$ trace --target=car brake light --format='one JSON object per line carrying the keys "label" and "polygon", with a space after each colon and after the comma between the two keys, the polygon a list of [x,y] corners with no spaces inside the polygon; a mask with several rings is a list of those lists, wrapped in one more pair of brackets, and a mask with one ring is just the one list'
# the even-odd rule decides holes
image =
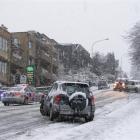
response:
{"label": "car brake light", "polygon": [[59,104],[61,100],[61,96],[60,95],[56,95],[54,99],[54,103]]}
{"label": "car brake light", "polygon": [[21,93],[17,92],[13,94],[16,96],[21,96]]}

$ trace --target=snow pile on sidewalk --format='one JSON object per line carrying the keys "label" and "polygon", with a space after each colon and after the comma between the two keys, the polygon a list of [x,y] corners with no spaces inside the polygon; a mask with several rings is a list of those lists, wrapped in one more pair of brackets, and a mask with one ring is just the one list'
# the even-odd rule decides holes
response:
{"label": "snow pile on sidewalk", "polygon": [[26,134],[16,138],[13,139],[16,140],[39,140],[37,139],[44,140],[95,140],[140,140],[140,132],[139,134],[140,126],[140,98],[135,98],[137,99],[130,100],[124,99],[110,104],[96,110],[95,119],[91,122],[78,125],[73,123],[69,124],[64,122],[60,123],[50,124],[50,126],[49,127],[37,129],[32,132]]}

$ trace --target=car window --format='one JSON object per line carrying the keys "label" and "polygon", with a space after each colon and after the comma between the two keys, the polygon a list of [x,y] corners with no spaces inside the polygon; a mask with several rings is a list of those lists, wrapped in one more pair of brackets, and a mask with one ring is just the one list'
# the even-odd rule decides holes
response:
{"label": "car window", "polygon": [[88,85],[84,84],[70,83],[66,83],[62,84],[62,86],[63,91],[64,91],[68,93],[68,95],[71,95],[75,92],[82,92],[88,94],[90,93]]}
{"label": "car window", "polygon": [[31,92],[31,90],[27,87],[23,90],[26,92]]}
{"label": "car window", "polygon": [[22,89],[22,87],[12,87],[7,90],[9,91],[21,91]]}
{"label": "car window", "polygon": [[1,90],[8,90],[10,88],[8,87],[2,87]]}
{"label": "car window", "polygon": [[52,90],[57,90],[58,86],[58,84],[56,83],[52,86]]}

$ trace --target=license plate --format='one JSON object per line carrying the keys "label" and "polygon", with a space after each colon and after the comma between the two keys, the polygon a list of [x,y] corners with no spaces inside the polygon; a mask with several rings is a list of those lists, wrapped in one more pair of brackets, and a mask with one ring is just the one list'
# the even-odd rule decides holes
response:
{"label": "license plate", "polygon": [[70,110],[69,106],[61,106],[60,109],[64,111],[70,111]]}

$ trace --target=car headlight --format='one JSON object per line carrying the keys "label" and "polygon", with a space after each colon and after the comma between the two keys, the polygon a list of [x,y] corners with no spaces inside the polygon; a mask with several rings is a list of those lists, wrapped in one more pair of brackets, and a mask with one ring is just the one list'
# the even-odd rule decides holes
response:
{"label": "car headlight", "polygon": [[3,95],[5,94],[1,94],[1,97],[5,96]]}
{"label": "car headlight", "polygon": [[125,83],[122,84],[123,88],[125,88]]}

